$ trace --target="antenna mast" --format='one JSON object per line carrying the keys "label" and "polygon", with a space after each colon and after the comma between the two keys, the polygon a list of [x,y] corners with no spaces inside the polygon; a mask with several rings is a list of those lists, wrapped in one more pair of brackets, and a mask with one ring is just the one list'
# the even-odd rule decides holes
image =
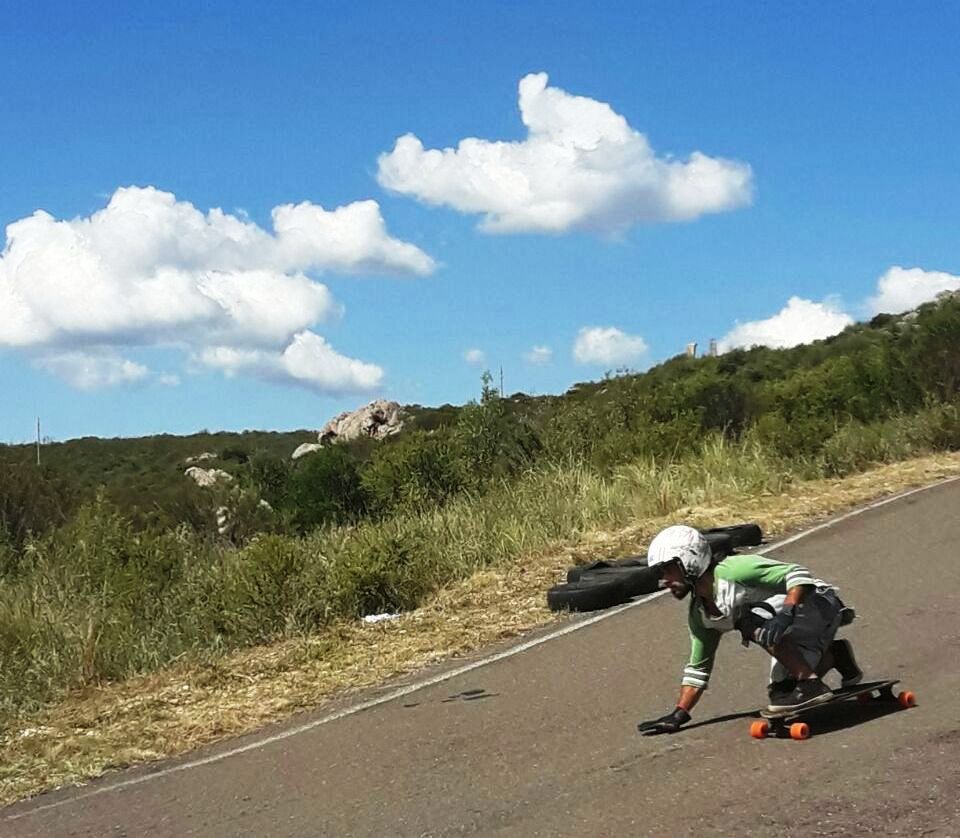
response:
{"label": "antenna mast", "polygon": [[38,415],[37,420],[36,450],[37,458],[37,466],[40,467],[41,463],[41,456],[40,452],[41,446],[41,435],[40,422],[40,418]]}

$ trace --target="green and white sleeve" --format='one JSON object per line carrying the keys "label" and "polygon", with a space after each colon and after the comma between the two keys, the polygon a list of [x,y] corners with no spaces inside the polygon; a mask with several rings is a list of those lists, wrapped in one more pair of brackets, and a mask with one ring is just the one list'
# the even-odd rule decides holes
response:
{"label": "green and white sleeve", "polygon": [[751,588],[762,587],[771,587],[782,593],[797,585],[814,585],[818,583],[807,568],[797,564],[780,562],[763,556],[745,555],[735,555],[725,559],[716,567],[715,572],[720,578]]}
{"label": "green and white sleeve", "polygon": [[691,602],[688,619],[691,642],[691,651],[689,660],[684,669],[681,685],[695,687],[703,690],[707,689],[721,635],[719,631],[708,628],[704,625],[698,608]]}

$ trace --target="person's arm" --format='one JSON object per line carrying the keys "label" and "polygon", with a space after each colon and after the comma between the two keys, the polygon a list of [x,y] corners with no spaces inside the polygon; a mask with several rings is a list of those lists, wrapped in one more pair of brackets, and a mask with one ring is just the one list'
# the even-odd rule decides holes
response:
{"label": "person's arm", "polygon": [[721,636],[720,632],[705,625],[700,610],[692,601],[687,618],[691,648],[689,660],[684,669],[681,685],[681,700],[684,696],[686,688],[690,688],[696,692],[696,698],[691,698],[695,693],[686,693],[686,701],[692,701],[691,708],[699,699],[699,695],[708,688],[709,682]]}
{"label": "person's arm", "polygon": [[750,588],[765,588],[771,591],[786,594],[783,605],[776,615],[767,620],[751,639],[769,650],[777,645],[793,622],[796,605],[801,604],[818,583],[806,567],[793,563],[780,562],[763,556],[747,555],[736,555],[727,558],[715,568],[715,574],[726,581]]}
{"label": "person's arm", "polygon": [[692,602],[688,619],[691,641],[691,653],[689,661],[684,670],[678,701],[674,710],[662,717],[644,722],[638,725],[639,731],[644,734],[672,733],[691,720],[690,712],[698,702],[708,685],[721,635],[718,631],[705,627],[698,611]]}
{"label": "person's arm", "polygon": [[792,608],[803,602],[806,597],[815,587],[813,584],[802,583],[794,586],[788,589],[784,603],[784,607],[788,606]]}
{"label": "person's arm", "polygon": [[[790,596],[795,588],[815,587],[817,581],[806,567],[793,563],[780,562],[763,556],[747,555],[736,555],[725,558],[713,571],[719,578],[751,588],[765,587]],[[804,597],[806,593],[797,592],[794,596]]]}
{"label": "person's arm", "polygon": [[[773,654],[775,648],[779,647],[789,629],[793,624],[795,617],[797,605],[803,602],[810,591],[814,589],[814,585],[798,584],[788,590],[780,610],[756,629],[754,636],[755,641]],[[791,666],[785,663],[792,673],[798,666],[805,671],[810,670],[797,655],[787,650],[786,653],[792,662]]]}
{"label": "person's arm", "polygon": [[690,714],[702,696],[705,689],[687,685],[682,685],[677,703],[677,707]]}

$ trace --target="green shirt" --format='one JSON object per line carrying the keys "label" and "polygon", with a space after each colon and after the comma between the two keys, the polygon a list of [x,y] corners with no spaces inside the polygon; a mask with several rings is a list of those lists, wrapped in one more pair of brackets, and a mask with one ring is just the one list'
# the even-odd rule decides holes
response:
{"label": "green shirt", "polygon": [[691,642],[691,653],[683,675],[682,684],[707,689],[721,635],[735,628],[744,612],[751,605],[786,593],[789,589],[799,585],[825,585],[823,581],[814,578],[806,568],[796,564],[780,562],[763,556],[735,555],[726,558],[714,566],[714,601],[720,613],[720,617],[713,617],[705,612],[702,597],[693,596],[690,603],[688,620]]}

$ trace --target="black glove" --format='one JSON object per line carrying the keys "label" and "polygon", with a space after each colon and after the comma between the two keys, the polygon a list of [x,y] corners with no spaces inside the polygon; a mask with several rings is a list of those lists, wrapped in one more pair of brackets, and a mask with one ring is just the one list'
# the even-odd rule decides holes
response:
{"label": "black glove", "polygon": [[658,719],[643,722],[638,725],[638,731],[643,735],[654,735],[664,733],[672,733],[677,731],[681,725],[688,723],[691,718],[690,714],[678,706],[670,713]]}
{"label": "black glove", "polygon": [[764,622],[754,633],[754,639],[756,643],[766,648],[774,647],[780,642],[794,621],[794,606],[785,606],[785,607],[773,617]]}

